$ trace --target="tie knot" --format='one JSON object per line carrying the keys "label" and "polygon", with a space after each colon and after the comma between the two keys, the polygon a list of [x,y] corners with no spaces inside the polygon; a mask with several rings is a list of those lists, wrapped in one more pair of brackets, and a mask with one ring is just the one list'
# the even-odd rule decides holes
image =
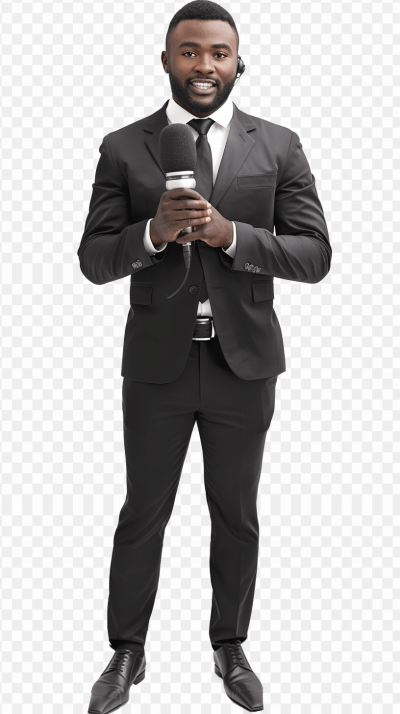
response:
{"label": "tie knot", "polygon": [[207,135],[208,131],[212,125],[215,121],[209,118],[198,119],[193,119],[187,123],[191,126],[201,135]]}

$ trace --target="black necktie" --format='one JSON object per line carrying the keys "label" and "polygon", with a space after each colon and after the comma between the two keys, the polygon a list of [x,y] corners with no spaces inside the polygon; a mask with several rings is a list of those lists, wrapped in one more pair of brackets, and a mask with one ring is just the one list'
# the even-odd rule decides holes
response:
{"label": "black necktie", "polygon": [[[197,158],[195,170],[196,189],[204,199],[209,200],[213,187],[213,169],[211,149],[207,137],[207,132],[215,121],[207,117],[206,119],[193,119],[187,123],[194,128],[199,134],[196,143]],[[208,299],[208,294],[204,274],[199,298],[202,303]]]}
{"label": "black necktie", "polygon": [[197,160],[195,170],[196,189],[206,201],[210,198],[213,186],[213,170],[211,149],[207,138],[207,134],[212,124],[215,123],[213,119],[208,118],[204,119],[194,119],[188,122],[199,134],[196,142]]}

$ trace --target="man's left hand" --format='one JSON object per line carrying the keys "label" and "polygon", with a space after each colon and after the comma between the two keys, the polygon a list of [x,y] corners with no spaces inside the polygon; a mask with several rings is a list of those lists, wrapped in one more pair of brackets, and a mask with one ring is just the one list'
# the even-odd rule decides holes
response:
{"label": "man's left hand", "polygon": [[232,244],[233,238],[233,226],[231,221],[225,218],[212,206],[210,216],[212,220],[200,226],[193,226],[193,233],[187,233],[183,236],[176,238],[176,243],[186,243],[195,240],[202,240],[211,247],[216,248],[221,247],[226,249]]}

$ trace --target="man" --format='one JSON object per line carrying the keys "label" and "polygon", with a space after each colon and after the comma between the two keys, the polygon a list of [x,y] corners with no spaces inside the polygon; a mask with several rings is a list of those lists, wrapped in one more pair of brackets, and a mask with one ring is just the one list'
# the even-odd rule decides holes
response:
{"label": "man", "polygon": [[[209,632],[215,667],[231,700],[249,711],[263,710],[263,688],[242,650],[242,643],[247,639],[256,579],[259,534],[256,501],[266,435],[273,417],[277,376],[286,370],[282,337],[273,305],[273,277],[309,283],[319,283],[330,270],[331,250],[325,219],[309,166],[296,132],[240,111],[230,99],[231,89],[245,67],[238,53],[238,35],[232,16],[215,2],[194,1],[181,8],[171,20],[161,58],[164,71],[169,74],[172,96],[157,112],[104,137],[87,219],[78,253],[83,274],[92,282],[99,285],[131,275],[130,302],[122,360],[124,435],[127,472],[127,495],[114,537],[108,608],[108,632],[114,656],[93,687],[88,712],[105,714],[128,702],[130,686],[144,680],[146,664],[144,646],[157,589],[165,528],[170,518],[194,423],[198,425],[203,451],[206,495],[211,519],[210,572],[213,591]],[[197,142],[196,189],[165,190],[165,177],[160,163],[159,142],[161,130],[171,122],[188,123]],[[191,241],[192,260],[187,281],[170,300],[186,273],[180,244]],[[179,234],[190,225],[192,233]]]}

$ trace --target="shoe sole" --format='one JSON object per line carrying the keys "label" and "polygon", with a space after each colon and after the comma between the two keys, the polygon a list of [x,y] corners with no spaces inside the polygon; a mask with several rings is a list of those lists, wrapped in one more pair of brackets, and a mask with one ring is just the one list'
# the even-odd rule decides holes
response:
{"label": "shoe sole", "polygon": [[[133,681],[133,684],[137,685],[138,684],[145,678],[145,668],[140,675]],[[123,706],[129,702],[129,695],[128,698],[123,702],[116,707],[112,709],[108,710],[107,714],[110,714]],[[99,714],[101,713],[97,710],[93,710],[88,709],[88,714]]]}
{"label": "shoe sole", "polygon": [[[235,700],[225,691],[226,694],[230,700],[239,706],[247,710],[252,712],[256,711],[260,711],[264,709],[264,707],[263,706],[251,709],[247,707],[241,703]],[[217,664],[216,666],[216,663],[214,669],[216,674],[222,679],[223,679],[222,674]]]}

